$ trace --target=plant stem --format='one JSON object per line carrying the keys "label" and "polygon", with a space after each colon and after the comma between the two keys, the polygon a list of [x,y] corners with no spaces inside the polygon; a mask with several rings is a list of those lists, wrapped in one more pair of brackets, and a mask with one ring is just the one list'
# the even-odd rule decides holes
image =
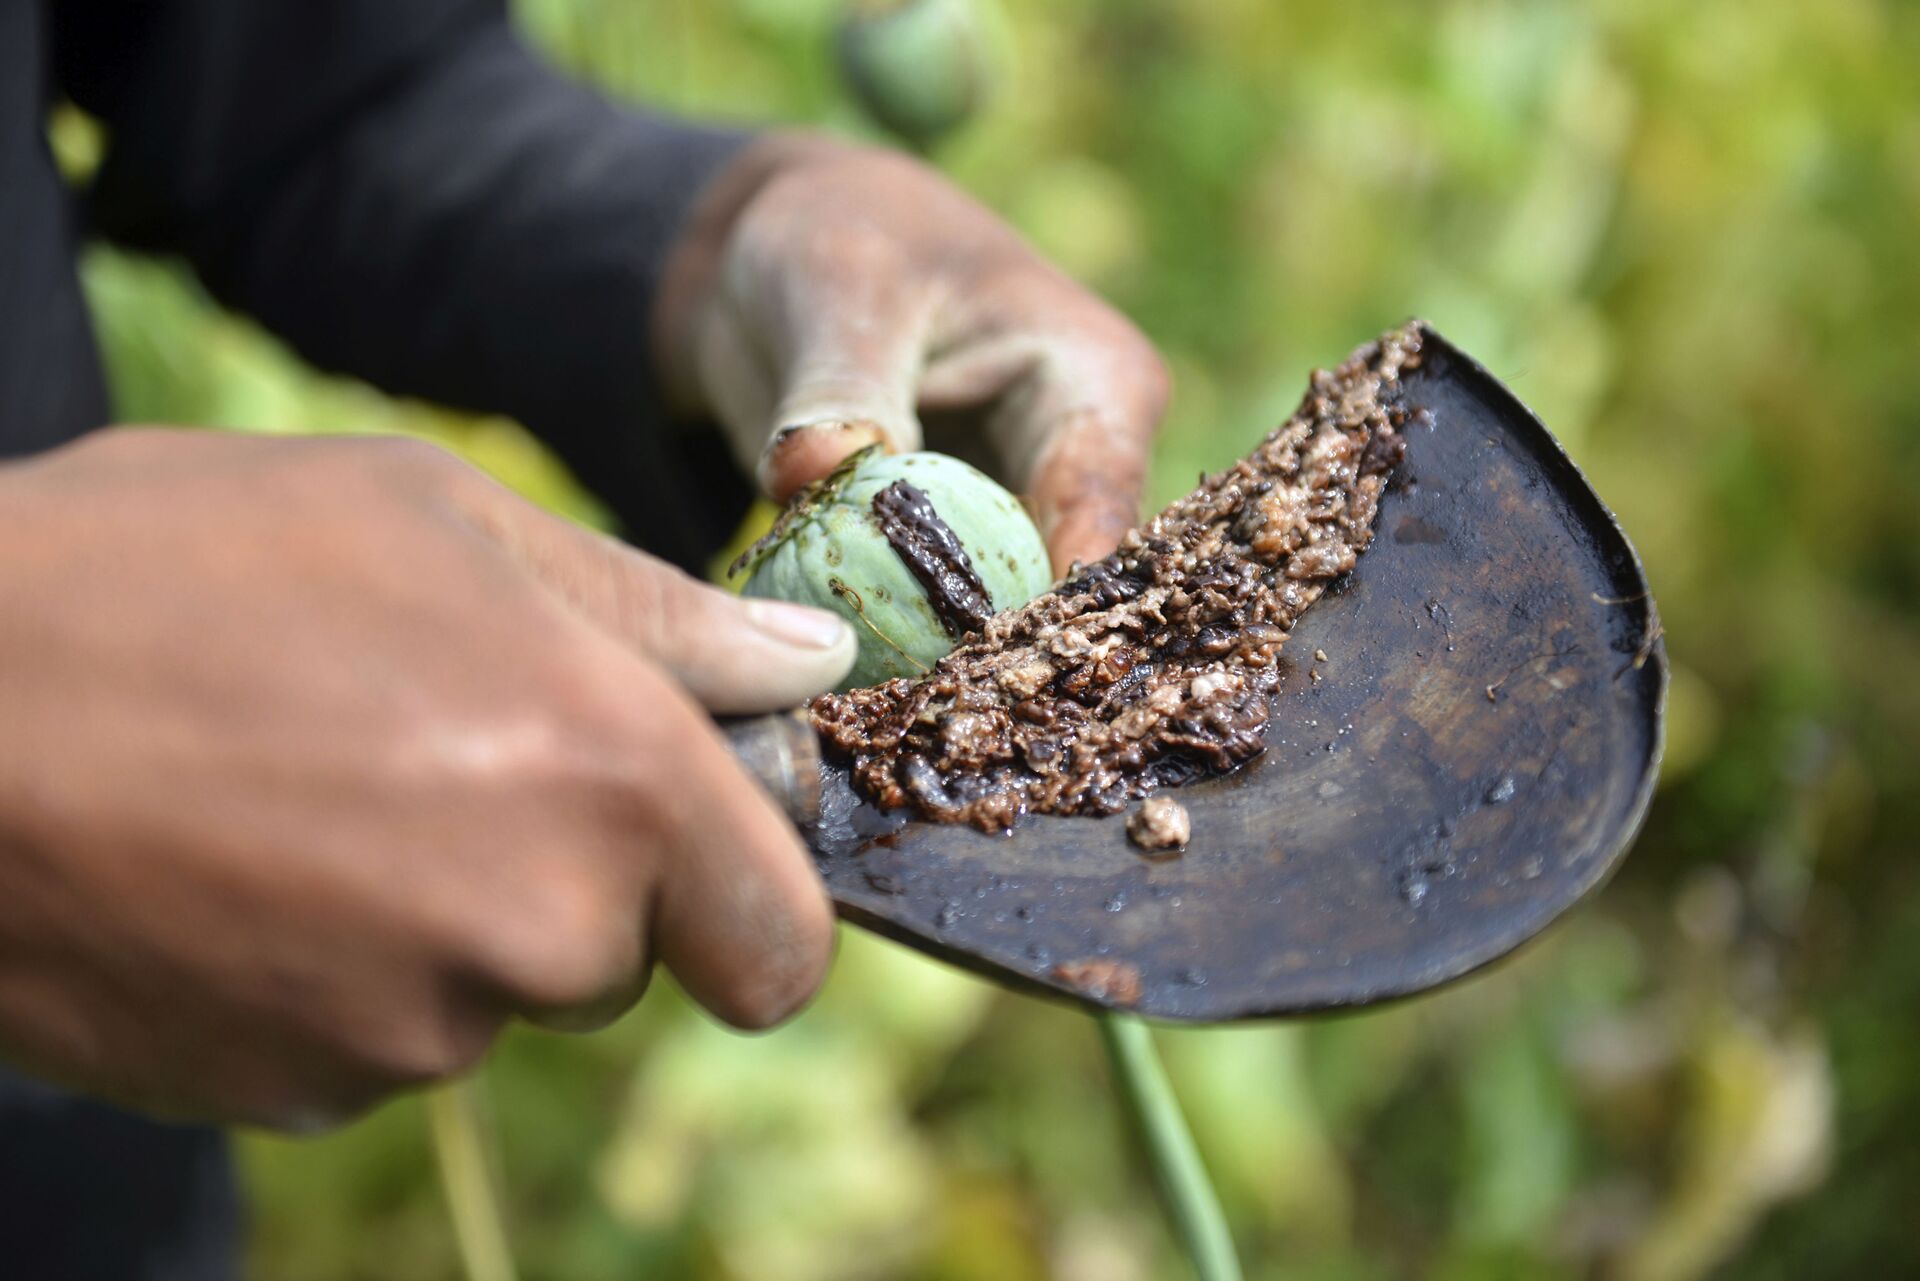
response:
{"label": "plant stem", "polygon": [[1139,1130],[1173,1224],[1199,1281],[1241,1281],[1242,1273],[1219,1198],[1202,1161],[1171,1084],[1156,1053],[1150,1028],[1138,1018],[1105,1012],[1096,1017],[1120,1097]]}
{"label": "plant stem", "polygon": [[500,1197],[484,1139],[486,1131],[478,1086],[474,1077],[445,1083],[426,1092],[426,1101],[431,1133],[452,1225],[467,1281],[516,1281],[516,1269],[504,1226]]}

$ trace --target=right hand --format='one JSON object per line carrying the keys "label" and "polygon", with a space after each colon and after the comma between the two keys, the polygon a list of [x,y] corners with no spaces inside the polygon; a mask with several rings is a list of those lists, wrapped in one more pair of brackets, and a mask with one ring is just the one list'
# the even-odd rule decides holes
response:
{"label": "right hand", "polygon": [[413,441],[276,439],[146,430],[106,432],[0,473],[0,1058],[54,1081],[161,1113],[305,1128],[342,1119],[396,1088],[461,1071],[514,1014],[578,1027],[607,1019],[638,997],[656,957],[713,1013],[744,1028],[777,1023],[815,990],[832,950],[831,910],[796,834],[735,764],[705,713],[787,707],[839,680],[854,658],[853,636],[827,613],[729,597],[643,555],[542,513],[441,451]]}

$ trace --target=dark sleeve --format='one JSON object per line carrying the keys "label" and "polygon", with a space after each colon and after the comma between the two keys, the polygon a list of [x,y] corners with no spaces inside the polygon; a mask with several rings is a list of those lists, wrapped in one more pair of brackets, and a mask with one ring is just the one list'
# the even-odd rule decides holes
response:
{"label": "dark sleeve", "polygon": [[362,377],[389,391],[518,418],[549,440],[620,515],[630,537],[686,564],[700,559],[730,532],[747,495],[714,434],[667,430],[646,348],[648,316],[666,248],[701,188],[743,138],[617,106],[546,67],[516,37],[498,0],[63,0],[55,3],[57,71],[68,94],[107,123],[111,143],[93,195],[99,229],[130,246],[184,254],[220,299],[254,315],[320,366]]}

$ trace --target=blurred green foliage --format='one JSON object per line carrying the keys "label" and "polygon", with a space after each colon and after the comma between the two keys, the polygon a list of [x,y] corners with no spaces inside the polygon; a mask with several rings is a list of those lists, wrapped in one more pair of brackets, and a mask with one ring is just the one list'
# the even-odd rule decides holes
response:
{"label": "blurred green foliage", "polygon": [[[1880,1277],[1920,1275],[1920,770],[1920,96],[1920,7],[1897,0],[1593,0],[1354,5],[1333,0],[1061,0],[985,9],[999,58],[991,101],[935,158],[1072,272],[1110,295],[1166,349],[1179,383],[1150,495],[1156,504],[1235,455],[1292,407],[1309,369],[1411,313],[1425,316],[1507,378],[1559,433],[1640,545],[1667,623],[1675,674],[1667,772],[1646,836],[1606,894],[1516,961],[1432,998],[1337,1021],[1168,1033],[1165,1050],[1229,1203],[1250,1276],[1303,1281]],[[788,1029],[750,1040],[718,1031],[662,983],[635,1014],[593,1039],[514,1034],[485,1073],[526,1276],[1114,1281],[1179,1274],[1111,1102],[1091,1024],[849,931],[824,998]],[[217,313],[175,268],[97,250],[86,266],[125,417],[288,430],[407,430],[442,438],[547,503],[594,520],[592,501],[512,424],[456,418],[308,372],[248,324]],[[717,116],[865,130],[830,55],[837,0],[522,0],[527,28],[559,61],[614,93]],[[256,1276],[278,1280],[454,1276],[419,1104],[407,1100],[319,1142],[247,1138]]]}

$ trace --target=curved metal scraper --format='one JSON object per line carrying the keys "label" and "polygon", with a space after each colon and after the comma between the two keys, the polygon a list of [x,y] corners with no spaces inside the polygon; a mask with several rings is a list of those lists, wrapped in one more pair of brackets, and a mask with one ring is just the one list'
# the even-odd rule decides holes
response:
{"label": "curved metal scraper", "polygon": [[1285,648],[1265,754],[1236,774],[1179,789],[1194,831],[1183,856],[1150,861],[1128,842],[1121,819],[1028,817],[1006,838],[879,813],[854,798],[842,768],[824,766],[823,816],[808,835],[831,894],[846,918],[1000,981],[1167,1019],[1214,1021],[1357,1006],[1418,992],[1495,960],[1541,930],[1604,880],[1639,827],[1657,772],[1667,662],[1641,565],[1617,524],[1542,424],[1486,370],[1429,330],[1424,365],[1407,379],[1411,401],[1431,411],[1430,426],[1408,426],[1408,454],[1382,502],[1373,547],[1302,619]]}

